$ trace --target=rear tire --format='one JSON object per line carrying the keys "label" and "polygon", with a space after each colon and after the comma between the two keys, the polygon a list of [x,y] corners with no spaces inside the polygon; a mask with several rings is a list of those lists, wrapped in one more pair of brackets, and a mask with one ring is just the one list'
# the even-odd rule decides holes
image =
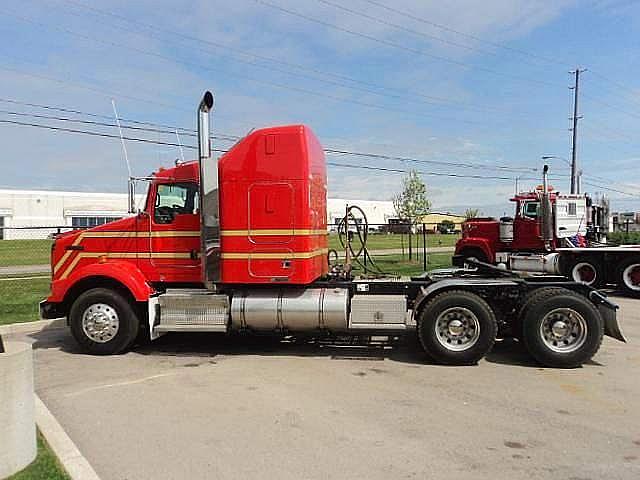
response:
{"label": "rear tire", "polygon": [[604,281],[604,270],[598,260],[590,257],[579,258],[570,263],[566,271],[566,276],[570,279],[576,282],[585,284],[593,288],[597,288],[603,285]]}
{"label": "rear tire", "polygon": [[558,368],[575,368],[589,360],[598,352],[604,333],[604,323],[596,307],[587,299],[569,290],[558,288],[547,288],[536,295],[532,294],[529,304],[524,307],[522,322],[523,340],[527,349],[534,358],[544,366]]}
{"label": "rear tire", "polygon": [[475,364],[489,352],[494,345],[497,332],[497,322],[494,312],[484,299],[473,293],[460,290],[454,290],[439,294],[428,302],[419,314],[418,335],[421,344],[428,356],[439,363],[451,365],[466,365]]}
{"label": "rear tire", "polygon": [[99,355],[119,354],[132,345],[139,331],[139,319],[131,303],[116,291],[104,288],[95,288],[85,292],[76,299],[70,310],[69,319],[72,334],[81,347],[88,353]]}
{"label": "rear tire", "polygon": [[632,258],[622,262],[617,269],[617,283],[619,288],[629,295],[640,296],[640,258],[636,257],[637,258]]}

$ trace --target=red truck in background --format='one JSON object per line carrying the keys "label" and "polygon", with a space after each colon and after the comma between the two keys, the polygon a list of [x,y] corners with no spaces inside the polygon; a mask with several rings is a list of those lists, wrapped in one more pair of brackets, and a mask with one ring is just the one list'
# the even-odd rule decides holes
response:
{"label": "red truck in background", "polygon": [[138,339],[155,339],[168,332],[216,332],[227,334],[246,332],[318,337],[416,334],[426,353],[437,362],[462,365],[478,362],[492,347],[497,337],[519,336],[530,353],[542,364],[555,367],[575,367],[595,356],[604,334],[624,341],[615,317],[617,306],[589,286],[559,278],[532,280],[492,267],[405,278],[394,277],[355,277],[347,248],[345,264],[329,264],[326,202],[327,194],[326,164],[322,147],[308,126],[298,125],[257,129],[236,143],[218,162],[211,156],[209,117],[214,97],[207,91],[198,108],[198,160],[160,169],[144,180],[150,182],[144,208],[131,217],[86,230],[67,233],[56,237],[51,253],[52,273],[51,294],[39,305],[42,318],[66,317],[72,334],[85,351],[95,354],[118,354],[132,347]]}
{"label": "red truck in background", "polygon": [[453,261],[454,265],[462,266],[466,259],[473,257],[480,261],[498,265],[514,270],[560,274],[576,281],[595,287],[612,284],[632,295],[640,295],[640,247],[632,245],[609,246],[605,243],[608,230],[608,206],[596,204],[586,195],[560,193],[548,186],[546,165],[543,184],[534,191],[516,194],[511,200],[515,203],[515,215],[497,220],[493,218],[472,218],[463,223],[461,239],[457,242]]}

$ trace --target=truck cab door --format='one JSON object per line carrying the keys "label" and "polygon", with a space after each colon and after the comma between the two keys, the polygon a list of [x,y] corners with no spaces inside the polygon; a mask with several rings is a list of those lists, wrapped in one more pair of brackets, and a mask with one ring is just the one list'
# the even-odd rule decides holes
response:
{"label": "truck cab door", "polygon": [[145,224],[147,231],[140,227],[139,234],[147,238],[148,244],[148,254],[139,256],[139,263],[145,266],[149,271],[149,278],[157,281],[181,283],[201,282],[200,242],[199,189],[197,183],[185,182],[176,183],[157,184],[150,192],[153,199]]}
{"label": "truck cab door", "polygon": [[514,223],[514,239],[513,246],[514,250],[526,250],[535,251],[542,250],[544,246],[541,236],[539,217],[541,212],[540,206],[540,202],[536,200],[528,200],[521,202],[518,206],[518,211]]}

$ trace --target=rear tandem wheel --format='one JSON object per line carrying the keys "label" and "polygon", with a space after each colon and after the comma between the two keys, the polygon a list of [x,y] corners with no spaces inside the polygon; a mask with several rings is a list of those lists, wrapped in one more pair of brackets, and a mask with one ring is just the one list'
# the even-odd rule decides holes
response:
{"label": "rear tandem wheel", "polygon": [[462,290],[453,290],[439,294],[429,301],[419,314],[418,323],[418,336],[421,344],[427,354],[438,363],[453,365],[464,365],[475,364],[489,352],[493,346],[497,333],[497,321],[494,313],[486,301],[474,293]]}
{"label": "rear tandem wheel", "polygon": [[538,362],[547,367],[564,368],[575,368],[590,360],[598,352],[604,333],[604,323],[600,314],[594,305],[587,299],[567,289],[555,287],[537,289],[530,295],[521,310],[519,320],[522,324],[522,339],[527,350]]}

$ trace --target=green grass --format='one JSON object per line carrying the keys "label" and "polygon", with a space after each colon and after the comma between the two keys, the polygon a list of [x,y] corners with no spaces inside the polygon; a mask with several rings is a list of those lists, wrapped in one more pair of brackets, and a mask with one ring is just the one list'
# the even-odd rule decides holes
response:
{"label": "green grass", "polygon": [[28,280],[6,278],[0,278],[0,325],[14,323],[32,321],[39,319],[38,303],[48,295],[50,279],[48,277],[42,278],[26,279]]}
{"label": "green grass", "polygon": [[42,239],[32,240],[0,240],[0,267],[10,266],[31,265],[49,264],[50,260],[50,252],[52,240]]}
{"label": "green grass", "polygon": [[[408,252],[408,240],[409,236],[405,234],[373,234],[369,233],[367,241],[367,247],[369,250],[396,249],[400,249],[404,247]],[[453,247],[460,236],[453,234],[426,234],[427,243],[427,247]],[[339,241],[337,234],[329,234],[329,248],[338,250],[342,248]],[[413,248],[422,249],[422,234],[415,234],[410,237],[412,237]]]}
{"label": "green grass", "polygon": [[[401,255],[383,255],[374,257],[374,261],[379,268],[385,272],[407,276],[418,275],[424,272],[423,263],[421,256],[418,260],[413,260],[409,261],[408,258]],[[438,268],[451,267],[451,254],[444,253],[428,255],[427,271]],[[363,273],[362,270],[358,270],[357,273]]]}
{"label": "green grass", "polygon": [[40,433],[38,431],[37,438],[37,454],[36,458],[31,464],[21,471],[5,480],[70,480],[70,478],[64,470]]}
{"label": "green grass", "polygon": [[612,243],[621,244],[640,244],[640,232],[631,232],[627,233],[622,231],[608,233],[607,235],[608,241]]}

